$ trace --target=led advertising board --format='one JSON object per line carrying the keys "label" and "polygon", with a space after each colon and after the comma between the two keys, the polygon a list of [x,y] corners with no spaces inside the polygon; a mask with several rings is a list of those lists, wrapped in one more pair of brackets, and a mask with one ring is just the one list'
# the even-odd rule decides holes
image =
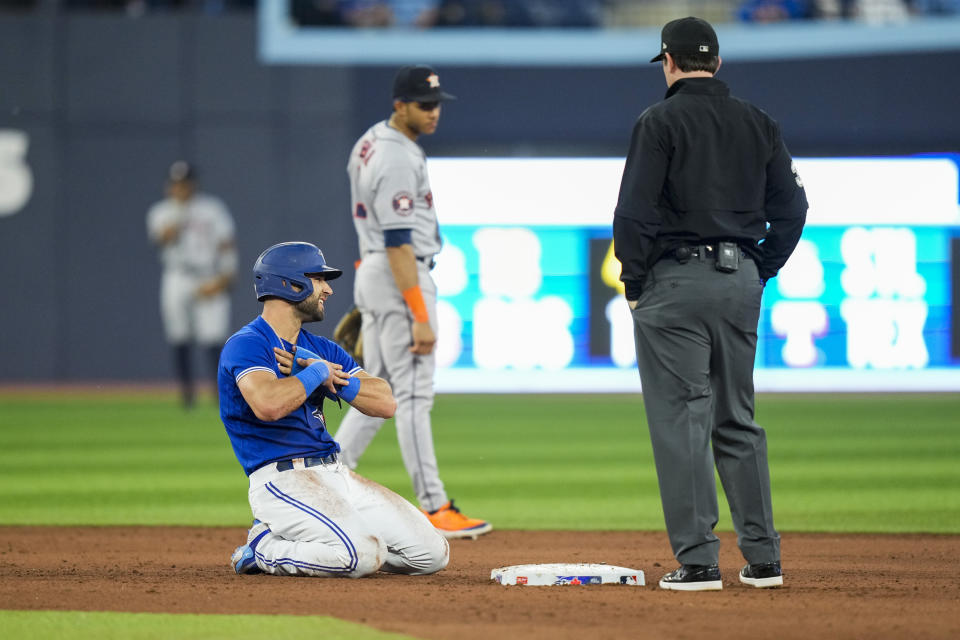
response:
{"label": "led advertising board", "polygon": [[[640,388],[633,344],[633,325],[619,282],[620,266],[613,255],[611,226],[623,165],[623,159],[436,158],[428,162],[445,245],[434,271],[439,297],[438,387],[439,392],[636,391]],[[795,253],[765,291],[758,334],[756,384],[758,391],[960,390],[957,281],[960,216],[957,160],[953,157],[796,159],[811,204],[805,229]]]}

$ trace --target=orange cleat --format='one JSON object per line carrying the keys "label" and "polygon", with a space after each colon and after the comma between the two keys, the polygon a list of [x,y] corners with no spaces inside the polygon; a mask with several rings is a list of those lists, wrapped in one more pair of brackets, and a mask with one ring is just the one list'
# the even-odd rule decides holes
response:
{"label": "orange cleat", "polygon": [[458,508],[454,506],[453,499],[432,513],[422,510],[436,529],[447,539],[464,538],[475,538],[492,530],[492,525],[484,520],[469,518],[462,514]]}

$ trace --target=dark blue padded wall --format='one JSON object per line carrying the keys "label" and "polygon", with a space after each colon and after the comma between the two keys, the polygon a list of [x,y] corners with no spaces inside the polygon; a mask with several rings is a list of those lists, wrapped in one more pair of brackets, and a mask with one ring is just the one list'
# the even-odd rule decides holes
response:
{"label": "dark blue padded wall", "polygon": [[[332,321],[350,306],[356,245],[350,217],[346,157],[354,140],[373,122],[389,115],[392,67],[281,67],[261,65],[256,55],[256,26],[253,16],[156,15],[133,20],[120,16],[54,13],[50,17],[3,15],[0,32],[0,134],[28,139],[26,165],[34,183],[31,197],[19,211],[0,215],[0,272],[4,291],[0,311],[0,381],[163,380],[172,376],[158,313],[159,265],[145,232],[146,209],[162,196],[165,168],[178,157],[193,159],[201,169],[201,186],[225,199],[237,222],[241,270],[234,298],[233,325],[239,327],[259,312],[247,275],[259,251],[276,242],[303,238],[321,244],[330,263],[346,269],[327,308]],[[945,82],[942,70],[958,66],[960,52],[858,58],[728,64],[721,73],[737,93],[768,109],[780,120],[789,146],[796,155],[894,154],[957,149],[960,121],[954,115],[960,84]],[[447,106],[439,133],[422,141],[431,155],[624,155],[635,116],[664,94],[663,76],[656,64],[613,68],[440,68],[445,87],[461,99]],[[333,321],[313,326],[328,336]],[[9,160],[0,156],[0,172],[10,172]]]}

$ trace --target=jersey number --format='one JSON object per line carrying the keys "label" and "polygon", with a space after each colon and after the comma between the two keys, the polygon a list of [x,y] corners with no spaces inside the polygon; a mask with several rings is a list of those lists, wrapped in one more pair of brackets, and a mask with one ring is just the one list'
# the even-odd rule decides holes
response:
{"label": "jersey number", "polygon": [[368,164],[371,158],[375,151],[373,148],[373,143],[366,139],[363,143],[359,152],[359,156],[365,167]]}

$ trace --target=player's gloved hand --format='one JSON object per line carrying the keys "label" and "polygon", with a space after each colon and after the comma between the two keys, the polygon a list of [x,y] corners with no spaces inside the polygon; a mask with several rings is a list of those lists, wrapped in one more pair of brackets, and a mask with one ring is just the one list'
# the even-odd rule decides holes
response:
{"label": "player's gloved hand", "polygon": [[335,328],[332,335],[333,339],[359,363],[362,364],[362,315],[358,308],[354,306],[340,319]]}

